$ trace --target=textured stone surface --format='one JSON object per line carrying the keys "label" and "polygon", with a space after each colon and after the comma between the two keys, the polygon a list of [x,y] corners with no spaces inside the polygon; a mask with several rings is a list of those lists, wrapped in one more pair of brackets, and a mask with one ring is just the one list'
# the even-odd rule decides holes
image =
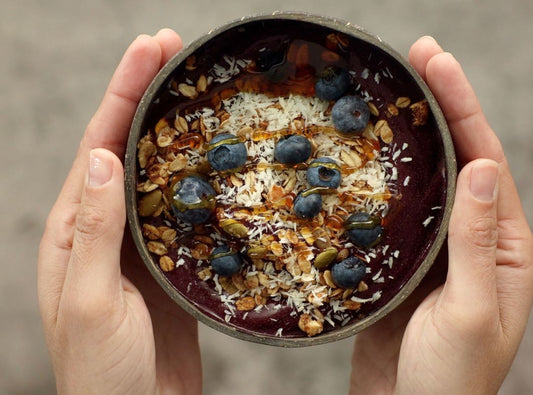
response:
{"label": "textured stone surface", "polygon": [[[109,79],[125,48],[140,33],[154,34],[162,27],[175,28],[187,43],[214,27],[243,15],[283,10],[299,10],[340,17],[376,33],[403,54],[420,35],[430,34],[459,59],[476,90],[489,120],[501,139],[509,158],[530,223],[533,219],[532,198],[533,140],[530,133],[533,120],[533,53],[530,48],[533,37],[533,3],[527,0],[510,0],[503,5],[498,0],[421,2],[417,0],[360,2],[349,0],[322,3],[297,0],[215,2],[207,0],[185,1],[97,0],[83,3],[60,0],[19,2],[8,0],[3,2],[0,20],[0,45],[2,56],[0,64],[0,128],[3,156],[0,172],[3,183],[0,205],[0,253],[1,259],[0,294],[0,350],[0,394],[55,394],[52,372],[41,332],[36,295],[36,260],[38,245],[46,217],[69,169],[85,126],[98,104]],[[277,393],[300,394],[347,393],[352,340],[308,349],[285,350],[244,343],[201,327],[205,372],[205,394],[256,394]],[[533,393],[533,329],[530,325],[511,371],[501,391],[507,395]]]}

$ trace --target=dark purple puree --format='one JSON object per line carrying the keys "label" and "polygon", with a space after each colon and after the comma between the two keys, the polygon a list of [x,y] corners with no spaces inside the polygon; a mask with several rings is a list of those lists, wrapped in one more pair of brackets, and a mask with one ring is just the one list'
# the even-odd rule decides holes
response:
{"label": "dark purple puree", "polygon": [[[148,113],[145,130],[152,129],[163,116],[173,122],[177,110],[181,114],[194,113],[197,109],[210,106],[214,95],[234,86],[236,80],[248,78],[265,78],[264,74],[245,70],[227,82],[209,87],[207,92],[194,101],[171,93],[172,87],[188,78],[195,82],[202,74],[206,75],[214,64],[225,64],[224,57],[228,55],[240,59],[255,60],[264,49],[286,52],[291,45],[307,44],[309,51],[308,64],[296,70],[291,62],[285,61],[280,70],[281,80],[265,85],[275,93],[301,89],[313,91],[314,78],[326,65],[334,63],[356,73],[352,80],[357,94],[363,96],[367,93],[379,110],[379,116],[371,116],[374,125],[380,118],[386,120],[394,133],[393,147],[408,147],[394,160],[390,160],[396,168],[399,176],[395,184],[396,196],[389,200],[389,212],[384,218],[384,237],[377,247],[389,245],[386,254],[381,247],[373,249],[375,255],[367,265],[371,271],[364,279],[369,289],[355,294],[358,298],[367,299],[380,290],[382,296],[373,302],[362,303],[360,310],[344,312],[351,318],[342,323],[350,324],[372,313],[389,302],[412,276],[426,256],[435,238],[441,222],[446,198],[446,174],[442,141],[431,113],[424,125],[415,126],[409,109],[401,110],[399,116],[387,117],[385,107],[400,97],[407,97],[414,103],[424,99],[423,93],[409,74],[390,55],[356,38],[341,36],[341,42],[333,50],[339,57],[337,61],[326,60],[319,54],[332,50],[327,38],[337,33],[325,27],[302,22],[269,20],[260,22],[256,21],[231,29],[210,40],[195,52],[195,69],[189,70],[183,62],[158,94]],[[198,272],[210,265],[206,261],[199,268],[196,259],[184,257],[186,263],[169,272],[164,273],[173,286],[192,304],[205,314],[221,322],[225,322],[227,307],[223,304],[212,280],[205,281],[198,278]],[[270,301],[259,311],[236,311],[227,324],[240,331],[265,336],[275,336],[282,327],[282,337],[307,337],[298,327],[299,314],[291,314],[292,308],[284,304],[274,309],[275,302]],[[141,222],[159,226],[170,219],[161,217],[142,217]],[[192,245],[192,235],[178,235],[180,245]],[[341,326],[340,321],[333,327],[325,321],[323,334]],[[177,249],[170,249],[168,255],[175,261],[181,257],[177,256]],[[376,282],[371,279],[380,271],[384,282]],[[320,309],[325,316],[330,307],[326,302]],[[386,259],[393,259],[392,267],[382,262]],[[351,251],[363,255],[355,246]],[[392,157],[394,152],[392,148],[386,155]],[[400,251],[396,256],[392,256],[393,251]],[[153,255],[155,263],[160,256]],[[312,84],[303,80],[311,78]]]}

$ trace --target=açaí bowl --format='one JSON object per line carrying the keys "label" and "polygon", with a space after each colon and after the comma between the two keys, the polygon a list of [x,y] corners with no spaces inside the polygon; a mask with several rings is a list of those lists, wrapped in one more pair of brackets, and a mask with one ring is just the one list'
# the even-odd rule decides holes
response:
{"label": "a\u00e7a\u00ed bowl", "polygon": [[[455,190],[456,164],[452,142],[441,110],[425,83],[399,54],[375,36],[349,23],[318,16],[295,13],[278,13],[241,19],[214,30],[186,47],[165,65],[148,88],[139,105],[131,129],[126,156],[126,193],[128,221],[139,253],[150,272],[167,294],[182,308],[202,322],[222,332],[241,339],[271,345],[293,347],[322,344],[351,336],[378,321],[404,301],[427,273],[445,239]],[[367,101],[371,118],[362,136],[349,137],[335,131],[330,118],[335,100],[319,102],[315,97],[315,83],[322,70],[332,65],[350,73],[349,93]],[[309,163],[318,156],[333,156],[345,180],[336,193],[323,193],[324,207],[318,216],[310,219],[293,219],[291,209],[296,195],[303,190]],[[216,189],[216,205],[208,223],[192,225],[176,219],[172,206],[172,190],[184,177],[198,174]],[[211,138],[220,133],[231,133],[248,147],[248,162],[235,171],[215,172],[205,158]],[[369,247],[359,247],[346,238],[346,222],[350,207],[377,212],[383,231],[379,242]],[[300,165],[282,165],[271,159],[273,146],[286,134],[303,134],[312,141],[312,157]],[[332,282],[332,265],[353,254],[366,264],[366,276],[355,288],[345,289]],[[242,257],[242,269],[231,277],[218,276],[211,266],[213,248],[226,243]]]}

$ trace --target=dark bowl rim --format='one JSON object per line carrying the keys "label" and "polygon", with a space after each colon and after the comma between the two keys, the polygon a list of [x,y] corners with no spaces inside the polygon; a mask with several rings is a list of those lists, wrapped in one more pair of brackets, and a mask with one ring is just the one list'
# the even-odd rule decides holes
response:
{"label": "dark bowl rim", "polygon": [[[347,338],[367,328],[388,314],[402,303],[419,284],[434,262],[447,236],[447,231],[454,199],[457,173],[457,166],[453,142],[444,116],[434,96],[424,81],[410,64],[395,50],[387,44],[378,36],[369,33],[361,27],[340,19],[300,12],[275,12],[271,14],[263,14],[244,17],[216,28],[191,43],[176,55],[160,70],[147,89],[139,103],[131,126],[124,163],[125,169],[125,186],[127,217],[130,230],[138,251],[145,265],[158,283],[174,302],[199,321],[216,330],[239,339],[256,343],[284,347],[301,347],[328,343]],[[370,43],[385,52],[406,69],[423,93],[428,102],[442,140],[445,160],[447,188],[445,207],[443,208],[441,224],[435,239],[422,263],[412,276],[395,296],[382,307],[369,316],[347,326],[313,337],[290,338],[276,337],[244,332],[228,324],[227,325],[203,313],[179,293],[157,266],[149,252],[144,241],[137,209],[136,175],[137,167],[136,159],[137,145],[143,129],[145,115],[159,90],[173,70],[205,43],[226,31],[251,22],[276,19],[289,20],[320,25]]]}

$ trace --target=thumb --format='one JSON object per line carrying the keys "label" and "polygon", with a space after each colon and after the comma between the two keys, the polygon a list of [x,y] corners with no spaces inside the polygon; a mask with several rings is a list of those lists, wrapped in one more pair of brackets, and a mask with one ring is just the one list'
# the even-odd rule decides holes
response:
{"label": "thumb", "polygon": [[455,202],[450,221],[448,241],[449,259],[448,275],[442,296],[442,302],[450,303],[455,307],[461,307],[452,310],[463,312],[470,319],[476,317],[478,313],[486,314],[490,308],[497,308],[496,273],[496,251],[498,238],[497,223],[498,163],[487,159],[478,159],[467,164],[461,171],[458,177]]}
{"label": "thumb", "polygon": [[72,247],[72,252],[67,272],[66,285],[73,287],[73,291],[82,298],[90,296],[99,296],[105,298],[116,296],[116,292],[120,289],[120,255],[125,223],[125,207],[123,183],[123,169],[120,160],[111,152],[105,149],[93,149],[90,153],[89,168],[76,221]]}

